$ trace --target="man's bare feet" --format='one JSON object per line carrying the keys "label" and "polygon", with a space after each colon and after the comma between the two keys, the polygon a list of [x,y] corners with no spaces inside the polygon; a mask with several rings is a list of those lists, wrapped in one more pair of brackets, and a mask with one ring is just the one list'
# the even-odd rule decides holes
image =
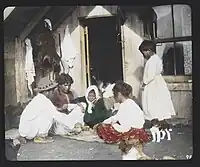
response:
{"label": "man's bare feet", "polygon": [[27,140],[23,137],[21,136],[17,138],[20,142],[21,145],[23,145],[27,143]]}

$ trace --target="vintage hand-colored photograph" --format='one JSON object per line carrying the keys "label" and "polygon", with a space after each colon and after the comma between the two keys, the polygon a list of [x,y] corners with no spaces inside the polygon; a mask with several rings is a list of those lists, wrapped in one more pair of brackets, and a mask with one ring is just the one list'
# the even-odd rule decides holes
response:
{"label": "vintage hand-colored photograph", "polygon": [[182,160],[191,159],[193,154],[192,112],[192,58],[193,54],[192,45],[192,8],[186,4],[167,4],[169,5],[151,6],[98,5],[90,6],[49,6],[35,7],[9,6],[4,9],[4,67],[5,89],[5,105],[4,109],[5,123],[5,158],[10,161],[89,160]]}

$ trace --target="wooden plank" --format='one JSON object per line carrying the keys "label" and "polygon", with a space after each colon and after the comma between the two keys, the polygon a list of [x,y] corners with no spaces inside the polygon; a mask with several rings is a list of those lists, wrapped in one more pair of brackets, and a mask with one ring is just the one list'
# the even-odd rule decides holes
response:
{"label": "wooden plank", "polygon": [[192,76],[170,76],[164,75],[166,76],[163,76],[166,82],[169,83],[179,83],[183,82],[187,83],[189,81],[187,80],[192,80]]}
{"label": "wooden plank", "polygon": [[86,61],[85,56],[86,58],[85,53],[85,42],[84,31],[84,27],[82,26],[80,26],[80,32],[81,36],[80,40],[81,46],[81,65],[82,69],[81,76],[82,89],[81,93],[84,94],[85,90],[87,87],[86,72],[86,63],[85,63]]}
{"label": "wooden plank", "polygon": [[168,38],[163,39],[157,38],[155,38],[154,41],[156,43],[159,45],[159,43],[166,43],[173,42],[188,41],[192,41],[193,40],[192,36],[187,36],[185,37]]}
{"label": "wooden plank", "polygon": [[170,91],[171,95],[172,102],[175,110],[176,116],[180,118],[180,100],[181,100],[180,96],[180,92],[178,92]]}
{"label": "wooden plank", "polygon": [[47,13],[50,9],[52,7],[46,6],[48,7],[44,7],[41,11],[41,12],[38,13],[29,23],[24,29],[20,35],[21,36],[19,36],[22,41],[25,39],[34,28],[38,23]]}
{"label": "wooden plank", "polygon": [[190,91],[170,91],[172,100],[176,114],[176,117],[179,118],[183,118],[187,120],[191,120],[192,118],[192,92]]}
{"label": "wooden plank", "polygon": [[85,29],[86,41],[86,56],[87,68],[87,72],[86,70],[87,74],[87,78],[88,84],[87,86],[90,86],[91,84],[91,76],[90,71],[91,73],[90,69],[90,65],[89,50],[89,38],[88,34],[89,36],[88,32],[88,28],[86,25]]}
{"label": "wooden plank", "polygon": [[124,45],[125,41],[124,32],[124,27],[125,26],[121,25],[121,42],[122,40],[121,45],[122,51],[121,49],[122,55],[122,66],[123,70],[122,68],[123,74],[123,80],[127,81],[126,80],[126,72],[125,68],[126,70],[125,65],[125,43]]}
{"label": "wooden plank", "polygon": [[139,90],[140,83],[142,79],[143,65],[143,60],[144,62],[142,55],[139,51],[138,48],[142,41],[142,38],[137,34],[140,34],[140,25],[138,26],[134,26],[137,24],[142,24],[142,22],[138,21],[138,18],[136,14],[132,12],[127,12],[126,15],[127,18],[124,25],[124,43],[125,55],[124,66],[125,76],[124,81],[130,84],[133,88],[133,95],[137,97],[135,98],[139,98],[140,94],[139,96],[140,88]]}
{"label": "wooden plank", "polygon": [[168,83],[167,85],[169,90],[172,91],[192,91],[192,83]]}
{"label": "wooden plank", "polygon": [[18,38],[16,38],[15,41],[15,72],[16,86],[16,90],[17,102],[22,102],[27,100],[28,96],[27,83],[25,79],[25,47],[23,42]]}

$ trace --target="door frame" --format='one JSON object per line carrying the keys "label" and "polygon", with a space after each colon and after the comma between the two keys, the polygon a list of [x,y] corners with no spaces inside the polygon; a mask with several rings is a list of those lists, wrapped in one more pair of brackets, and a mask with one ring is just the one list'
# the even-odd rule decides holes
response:
{"label": "door frame", "polygon": [[[86,62],[86,50],[85,45],[86,47],[85,38],[85,23],[88,19],[97,18],[102,18],[113,17],[117,17],[117,15],[106,15],[104,16],[87,17],[78,17],[80,28],[80,38],[81,54],[81,59],[82,73],[81,73],[83,84],[83,85],[86,89],[89,85],[87,85],[87,76],[87,69],[91,67],[87,67]],[[125,56],[124,33],[124,26],[122,25],[120,25],[121,31],[121,39],[120,44],[121,42],[121,48],[122,64],[122,77],[124,81],[126,79],[125,74],[124,61],[125,63]]]}

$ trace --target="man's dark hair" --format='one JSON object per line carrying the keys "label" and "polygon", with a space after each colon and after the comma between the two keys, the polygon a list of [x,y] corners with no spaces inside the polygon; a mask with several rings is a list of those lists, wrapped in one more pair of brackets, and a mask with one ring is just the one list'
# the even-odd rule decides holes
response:
{"label": "man's dark hair", "polygon": [[56,78],[56,82],[60,85],[65,84],[65,83],[70,84],[70,85],[74,83],[73,79],[72,78],[69,74],[61,73],[63,74],[61,74]]}
{"label": "man's dark hair", "polygon": [[139,47],[140,52],[150,50],[154,52],[155,54],[156,52],[156,45],[153,41],[149,40],[144,40]]}

